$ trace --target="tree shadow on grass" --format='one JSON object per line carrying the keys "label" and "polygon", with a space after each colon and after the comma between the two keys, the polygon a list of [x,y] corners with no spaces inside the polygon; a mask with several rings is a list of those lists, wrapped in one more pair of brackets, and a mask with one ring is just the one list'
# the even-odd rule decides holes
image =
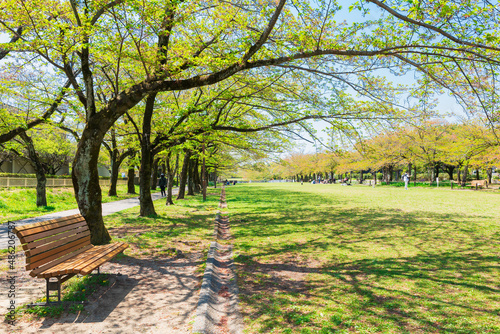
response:
{"label": "tree shadow on grass", "polygon": [[[493,224],[487,227],[474,221],[482,215],[470,215],[415,211],[406,212],[395,208],[356,208],[342,209],[342,201],[335,198],[318,195],[310,196],[283,190],[254,188],[252,198],[245,195],[229,194],[239,210],[231,219],[237,249],[240,253],[238,271],[244,309],[249,323],[260,323],[264,332],[276,328],[297,332],[307,329],[326,333],[344,330],[350,331],[403,332],[500,332],[497,319],[500,312],[499,284],[500,272],[497,247],[500,232]],[[259,212],[252,212],[251,207],[258,208]]]}
{"label": "tree shadow on grass", "polygon": [[[443,253],[432,256],[425,255],[406,258],[387,259],[378,261],[366,260],[348,262],[331,267],[312,267],[306,264],[261,263],[248,258],[238,264],[238,268],[241,296],[246,305],[244,315],[254,321],[261,317],[264,332],[273,328],[298,330],[309,325],[326,331],[370,329],[379,332],[398,332],[403,333],[424,332],[477,333],[483,331],[496,333],[500,330],[497,319],[500,312],[498,278],[499,267],[495,256],[481,256],[477,254],[465,254]],[[491,278],[477,279],[485,273],[494,273]],[[478,297],[463,297],[464,293],[468,295]],[[326,314],[328,325],[324,320]]]}

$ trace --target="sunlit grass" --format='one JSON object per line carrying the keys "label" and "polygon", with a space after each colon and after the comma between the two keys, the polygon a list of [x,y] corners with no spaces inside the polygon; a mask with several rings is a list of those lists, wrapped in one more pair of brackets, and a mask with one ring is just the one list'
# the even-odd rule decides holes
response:
{"label": "sunlit grass", "polygon": [[[26,218],[39,216],[54,212],[62,211],[77,208],[77,204],[74,195],[73,188],[47,188],[47,207],[36,207],[36,188],[0,188],[0,222],[12,221]],[[107,188],[102,188],[102,202],[105,203],[138,196],[139,192],[138,186],[136,186],[136,195],[131,195],[127,194],[127,189],[126,185],[118,185],[117,190],[118,196],[111,197],[107,196]]]}
{"label": "sunlit grass", "polygon": [[154,201],[157,217],[139,217],[139,206],[105,217],[105,223],[114,241],[123,241],[131,246],[124,253],[130,256],[153,256],[162,257],[197,252],[204,252],[213,240],[214,222],[218,207],[220,194],[218,189],[210,189],[207,201],[203,202],[201,195],[187,196],[185,200],[174,200],[175,205],[165,206],[165,198]]}
{"label": "sunlit grass", "polygon": [[294,184],[253,184],[227,187],[227,198],[236,253],[242,306],[248,333],[268,332],[277,333],[492,333],[500,333],[500,289],[499,244],[500,228],[499,193],[442,189],[414,188],[407,191],[401,188],[383,187]]}

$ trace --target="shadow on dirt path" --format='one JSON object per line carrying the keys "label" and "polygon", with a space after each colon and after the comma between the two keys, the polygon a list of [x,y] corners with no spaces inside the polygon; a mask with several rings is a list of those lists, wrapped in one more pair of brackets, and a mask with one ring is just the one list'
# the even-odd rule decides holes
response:
{"label": "shadow on dirt path", "polygon": [[[195,313],[201,281],[201,277],[197,275],[196,270],[202,258],[201,254],[195,255],[191,254],[189,258],[178,258],[160,259],[124,257],[117,261],[105,264],[101,267],[101,272],[110,273],[110,284],[94,293],[83,311],[76,314],[65,313],[62,317],[55,319],[51,318],[29,321],[18,321],[15,326],[10,326],[5,323],[1,326],[7,326],[7,332],[18,333],[173,333],[190,333]],[[43,297],[43,289],[39,291],[39,295]]]}

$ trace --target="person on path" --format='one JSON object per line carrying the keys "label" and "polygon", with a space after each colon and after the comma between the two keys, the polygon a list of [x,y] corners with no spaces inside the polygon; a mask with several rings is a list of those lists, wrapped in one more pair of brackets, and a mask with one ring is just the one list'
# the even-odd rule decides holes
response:
{"label": "person on path", "polygon": [[166,179],[164,174],[161,174],[158,184],[160,188],[161,192],[161,197],[166,196],[165,187],[166,189],[167,183],[167,179]]}
{"label": "person on path", "polygon": [[409,175],[405,172],[403,176],[403,180],[405,184],[405,190],[407,190],[408,189]]}

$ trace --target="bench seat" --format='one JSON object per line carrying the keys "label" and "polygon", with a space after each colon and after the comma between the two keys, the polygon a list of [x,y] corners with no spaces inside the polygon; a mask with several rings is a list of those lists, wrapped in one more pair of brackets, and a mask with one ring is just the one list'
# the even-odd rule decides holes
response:
{"label": "bench seat", "polygon": [[52,267],[38,273],[31,272],[30,275],[34,277],[43,278],[55,277],[67,274],[79,274],[84,276],[89,274],[103,264],[108,261],[118,254],[124,251],[129,246],[126,244],[121,242],[112,244],[97,246],[90,245],[90,248],[86,249],[82,252]]}

